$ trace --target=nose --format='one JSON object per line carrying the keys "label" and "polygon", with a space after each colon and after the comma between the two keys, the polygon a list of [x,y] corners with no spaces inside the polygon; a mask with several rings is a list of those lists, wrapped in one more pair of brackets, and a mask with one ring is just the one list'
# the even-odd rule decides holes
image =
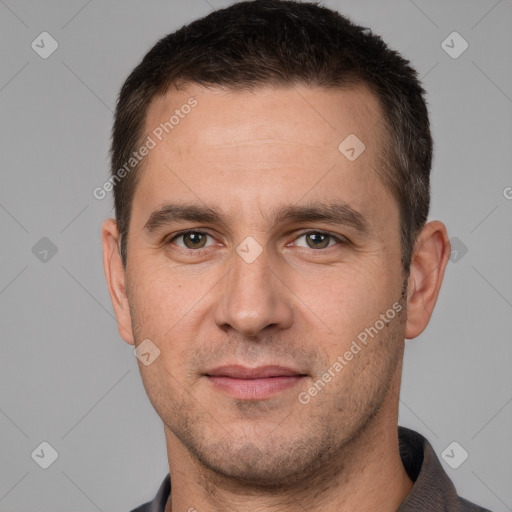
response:
{"label": "nose", "polygon": [[263,251],[253,262],[247,262],[237,253],[233,253],[233,261],[229,271],[221,282],[220,292],[221,296],[216,306],[215,313],[215,322],[220,328],[225,329],[231,328],[248,337],[255,337],[266,329],[288,329],[293,323],[293,310],[288,289],[278,277],[279,271],[274,260],[274,269],[267,253]]}

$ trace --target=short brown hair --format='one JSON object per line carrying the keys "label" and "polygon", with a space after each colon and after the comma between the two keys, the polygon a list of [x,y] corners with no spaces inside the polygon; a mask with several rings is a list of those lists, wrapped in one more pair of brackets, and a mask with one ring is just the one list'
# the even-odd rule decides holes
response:
{"label": "short brown hair", "polygon": [[[382,132],[387,140],[382,146],[378,173],[399,204],[401,219],[402,268],[408,273],[416,236],[425,223],[429,212],[432,144],[425,93],[415,71],[399,53],[388,48],[381,38],[366,28],[353,23],[343,15],[314,3],[305,3],[286,0],[255,0],[240,2],[216,11],[187,25],[159,40],[127,78],[119,94],[112,133],[111,172],[113,177],[141,144],[148,107],[154,97],[172,88],[194,83],[206,86],[222,86],[237,90],[267,85],[279,86],[300,84],[330,88],[364,84],[376,95],[384,114]],[[120,249],[124,265],[127,258],[126,245],[132,202],[141,165],[139,164],[114,186],[115,213],[120,235]]]}

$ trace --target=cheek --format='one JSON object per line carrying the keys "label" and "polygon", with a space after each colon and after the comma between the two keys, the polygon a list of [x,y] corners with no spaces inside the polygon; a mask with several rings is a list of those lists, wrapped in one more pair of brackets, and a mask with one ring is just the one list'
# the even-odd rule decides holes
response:
{"label": "cheek", "polygon": [[148,337],[157,340],[170,330],[176,322],[185,315],[193,303],[193,298],[200,293],[194,281],[185,284],[183,279],[177,280],[169,270],[162,266],[150,266],[148,261],[140,262],[134,257],[132,266],[127,273],[127,292],[137,341]]}
{"label": "cheek", "polygon": [[379,318],[380,314],[391,308],[393,303],[399,299],[401,289],[396,277],[385,265],[382,260],[376,261],[362,267],[358,265],[347,265],[337,268],[331,267],[313,275],[295,275],[295,283],[291,287],[304,304],[300,307],[308,318],[312,315],[316,317],[315,324],[326,326],[336,343],[350,340],[367,327],[374,324]]}
{"label": "cheek", "polygon": [[[189,355],[185,356],[198,332],[195,327],[197,323],[196,310],[201,291],[192,283],[185,284],[183,278],[177,284],[177,279],[173,278],[170,272],[159,272],[155,269],[152,271],[131,273],[129,279],[128,295],[136,346],[148,337],[160,350],[159,356],[149,366],[139,363],[139,369],[146,392],[157,411],[164,413],[161,409],[169,400],[161,397],[179,396],[182,383],[185,379],[184,374]],[[178,398],[173,398],[173,414],[179,412]]]}

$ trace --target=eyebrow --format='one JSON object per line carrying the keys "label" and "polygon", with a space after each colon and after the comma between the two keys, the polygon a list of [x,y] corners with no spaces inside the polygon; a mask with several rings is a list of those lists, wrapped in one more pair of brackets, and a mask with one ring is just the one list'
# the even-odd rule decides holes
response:
{"label": "eyebrow", "polygon": [[274,224],[285,223],[322,222],[329,224],[349,226],[354,228],[362,233],[368,233],[371,229],[370,223],[367,217],[344,202],[340,203],[310,203],[302,206],[296,205],[291,205],[275,210],[271,214],[271,219]]}
{"label": "eyebrow", "polygon": [[[346,203],[317,203],[302,205],[291,205],[274,209],[268,214],[262,212],[269,225],[276,225],[284,223],[323,222],[328,224],[349,226],[354,228],[364,235],[371,231],[371,225],[366,216],[354,209]],[[164,226],[175,222],[186,221],[204,224],[219,224],[226,227],[228,220],[224,214],[214,207],[204,205],[192,204],[166,203],[159,209],[151,213],[143,228],[149,232],[153,232]]]}
{"label": "eyebrow", "polygon": [[201,205],[189,204],[181,204],[165,203],[159,210],[153,211],[143,228],[151,233],[166,225],[175,222],[186,221],[202,223],[218,223],[225,225],[222,213],[214,208]]}

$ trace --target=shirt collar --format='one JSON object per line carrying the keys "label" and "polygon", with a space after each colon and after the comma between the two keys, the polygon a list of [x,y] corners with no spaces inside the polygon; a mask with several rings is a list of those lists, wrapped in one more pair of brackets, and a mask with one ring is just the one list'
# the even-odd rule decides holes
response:
{"label": "shirt collar", "polygon": [[419,512],[426,511],[435,512],[449,510],[458,510],[459,499],[453,484],[442,467],[431,445],[423,436],[412,430],[402,427],[398,427],[400,453],[404,467],[414,484],[411,491],[399,508],[397,512]]}

